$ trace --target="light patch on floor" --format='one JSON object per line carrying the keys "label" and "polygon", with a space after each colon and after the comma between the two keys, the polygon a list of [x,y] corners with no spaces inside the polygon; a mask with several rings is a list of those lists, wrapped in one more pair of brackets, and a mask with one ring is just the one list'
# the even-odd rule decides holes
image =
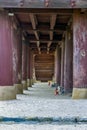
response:
{"label": "light patch on floor", "polygon": [[[59,117],[63,118],[67,117],[71,118],[74,117],[83,118],[87,118],[87,100],[72,100],[70,95],[66,95],[62,96],[56,95],[55,97],[54,90],[55,90],[54,88],[50,88],[47,83],[44,84],[38,83],[34,85],[33,86],[32,88],[28,88],[28,90],[24,91],[24,94],[17,95],[17,100],[1,101],[0,102],[0,116],[5,117],[25,117],[29,118],[36,117],[51,117],[55,118]],[[70,125],[66,125],[48,124],[42,124],[44,125],[38,124],[26,124],[22,123],[16,124],[13,123],[13,124],[9,122],[9,124],[5,124],[0,123],[0,130],[37,130],[87,130],[87,124],[81,124],[73,125],[75,124]]]}

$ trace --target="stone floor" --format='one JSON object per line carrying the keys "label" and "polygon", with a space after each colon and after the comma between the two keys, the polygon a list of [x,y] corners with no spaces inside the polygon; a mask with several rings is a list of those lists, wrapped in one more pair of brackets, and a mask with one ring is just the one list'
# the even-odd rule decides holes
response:
{"label": "stone floor", "polygon": [[[37,83],[23,92],[25,93],[21,95],[17,95],[17,100],[1,101],[0,102],[0,130],[40,130],[63,130],[87,130],[87,100],[73,100],[71,99],[71,95],[55,95],[55,89],[50,87],[47,83]],[[24,119],[22,120],[18,121],[20,120],[18,119]],[[37,120],[38,118],[38,122]]]}

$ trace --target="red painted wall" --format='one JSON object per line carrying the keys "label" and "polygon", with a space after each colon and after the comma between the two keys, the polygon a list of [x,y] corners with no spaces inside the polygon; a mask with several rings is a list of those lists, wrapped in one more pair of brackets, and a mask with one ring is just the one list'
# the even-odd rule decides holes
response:
{"label": "red painted wall", "polygon": [[31,47],[27,46],[27,78],[30,79],[30,48]]}
{"label": "red painted wall", "polygon": [[61,78],[61,48],[58,46],[57,46],[55,58],[55,74],[56,84],[57,82],[60,86]]}
{"label": "red painted wall", "polygon": [[75,10],[73,16],[73,37],[74,35],[73,39],[74,43],[73,48],[73,86],[77,88],[87,88],[87,14],[80,14],[80,11],[79,10]]}
{"label": "red painted wall", "polygon": [[12,39],[11,34],[11,27],[12,25],[8,16],[5,12],[0,12],[0,86],[11,85],[13,84],[13,75],[12,60],[12,50],[11,37]]}
{"label": "red painted wall", "polygon": [[12,32],[13,37],[13,41],[12,45],[13,51],[13,83],[16,84],[20,84],[21,83],[22,75],[22,43],[21,30],[19,29],[13,29],[13,34]]}
{"label": "red painted wall", "polygon": [[65,41],[62,41],[61,52],[61,87],[65,88],[64,87],[64,59],[65,47]]}
{"label": "red painted wall", "polygon": [[28,79],[32,79],[33,77],[33,70],[34,64],[33,57],[33,53],[30,48],[31,47],[27,46],[28,50],[27,51],[27,77]]}
{"label": "red painted wall", "polygon": [[33,79],[33,74],[34,64],[34,60],[33,53],[34,52],[30,51],[30,79]]}
{"label": "red painted wall", "polygon": [[23,40],[22,45],[22,80],[27,80],[27,48],[28,46],[24,43],[23,43],[24,42],[26,41],[24,41]]}
{"label": "red painted wall", "polygon": [[64,89],[66,93],[68,92],[72,92],[73,84],[73,43],[71,30],[67,30],[66,34],[65,47],[65,54],[64,69]]}

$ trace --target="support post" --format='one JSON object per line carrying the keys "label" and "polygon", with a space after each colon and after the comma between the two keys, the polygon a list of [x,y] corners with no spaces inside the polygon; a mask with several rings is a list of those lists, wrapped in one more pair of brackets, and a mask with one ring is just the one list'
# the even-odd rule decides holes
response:
{"label": "support post", "polygon": [[27,87],[31,86],[30,85],[30,48],[31,47],[27,46]]}
{"label": "support post", "polygon": [[73,93],[72,98],[75,99],[82,99],[86,98],[87,100],[87,15],[85,13],[83,14],[80,13],[80,10],[74,10],[73,17]]}
{"label": "support post", "polygon": [[65,41],[63,39],[61,47],[61,87],[64,88],[64,59],[65,47]]}
{"label": "support post", "polygon": [[72,35],[72,31],[69,29],[67,29],[65,37],[65,50],[64,65],[64,89],[65,93],[71,93],[72,92],[73,84],[73,44]]}
{"label": "support post", "polygon": [[15,99],[16,97],[16,90],[14,86],[13,85],[13,68],[12,53],[12,39],[13,41],[12,36],[12,23],[6,12],[2,11],[0,11],[0,100],[8,100]]}
{"label": "support post", "polygon": [[27,90],[27,47],[29,46],[26,45],[26,41],[24,40],[22,40],[22,81],[23,89]]}
{"label": "support post", "polygon": [[13,28],[13,35],[12,33],[13,37],[13,45],[12,43],[13,47],[13,81],[14,85],[16,88],[17,95],[18,94],[22,94],[23,92],[23,87],[21,82],[22,80],[22,34],[21,36],[22,32],[21,29],[15,28]]}
{"label": "support post", "polygon": [[57,46],[55,54],[55,80],[58,85],[60,85],[61,75],[61,48],[58,46]]}
{"label": "support post", "polygon": [[34,60],[33,53],[34,52],[30,51],[30,88],[33,84],[33,76],[34,64]]}

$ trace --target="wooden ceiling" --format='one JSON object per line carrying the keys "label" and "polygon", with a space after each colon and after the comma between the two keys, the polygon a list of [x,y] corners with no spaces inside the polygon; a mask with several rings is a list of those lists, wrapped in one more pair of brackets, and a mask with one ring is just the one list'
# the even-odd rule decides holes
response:
{"label": "wooden ceiling", "polygon": [[5,7],[20,8],[43,8],[47,7],[52,8],[73,8],[71,7],[78,8],[87,8],[87,0],[0,0],[0,7]]}
{"label": "wooden ceiling", "polygon": [[0,8],[4,8],[5,9],[9,11],[7,12],[13,13],[18,22],[20,27],[22,28],[25,39],[33,52],[34,53],[36,54],[35,59],[35,72],[37,80],[45,81],[52,80],[52,78],[54,75],[54,55],[53,55],[58,44],[60,45],[61,42],[64,36],[66,30],[70,22],[72,22],[72,19],[73,9],[78,8],[83,8],[83,11],[86,7],[87,9],[87,0],[0,0]]}
{"label": "wooden ceiling", "polygon": [[55,51],[56,47],[61,40],[62,40],[64,33],[66,30],[68,23],[72,17],[73,10],[71,9],[31,9],[19,9],[12,8],[8,9],[9,12],[13,12],[15,15],[15,16],[20,24],[21,27],[23,31],[24,36],[32,51],[35,53],[41,54],[42,53],[53,53]]}
{"label": "wooden ceiling", "polygon": [[37,80],[46,81],[52,80],[52,78],[54,75],[54,55],[46,54],[39,54],[35,56],[35,70],[36,78]]}
{"label": "wooden ceiling", "polygon": [[52,80],[52,78],[54,75],[54,53],[56,49],[57,45],[61,43],[63,37],[68,25],[69,21],[71,21],[72,17],[73,11],[72,9],[26,9],[20,9],[11,8],[7,11],[14,13],[14,14],[16,18],[19,23],[20,27],[22,28],[25,39],[30,47],[34,54],[36,54],[35,61],[35,71],[36,79],[38,80],[45,81]]}

